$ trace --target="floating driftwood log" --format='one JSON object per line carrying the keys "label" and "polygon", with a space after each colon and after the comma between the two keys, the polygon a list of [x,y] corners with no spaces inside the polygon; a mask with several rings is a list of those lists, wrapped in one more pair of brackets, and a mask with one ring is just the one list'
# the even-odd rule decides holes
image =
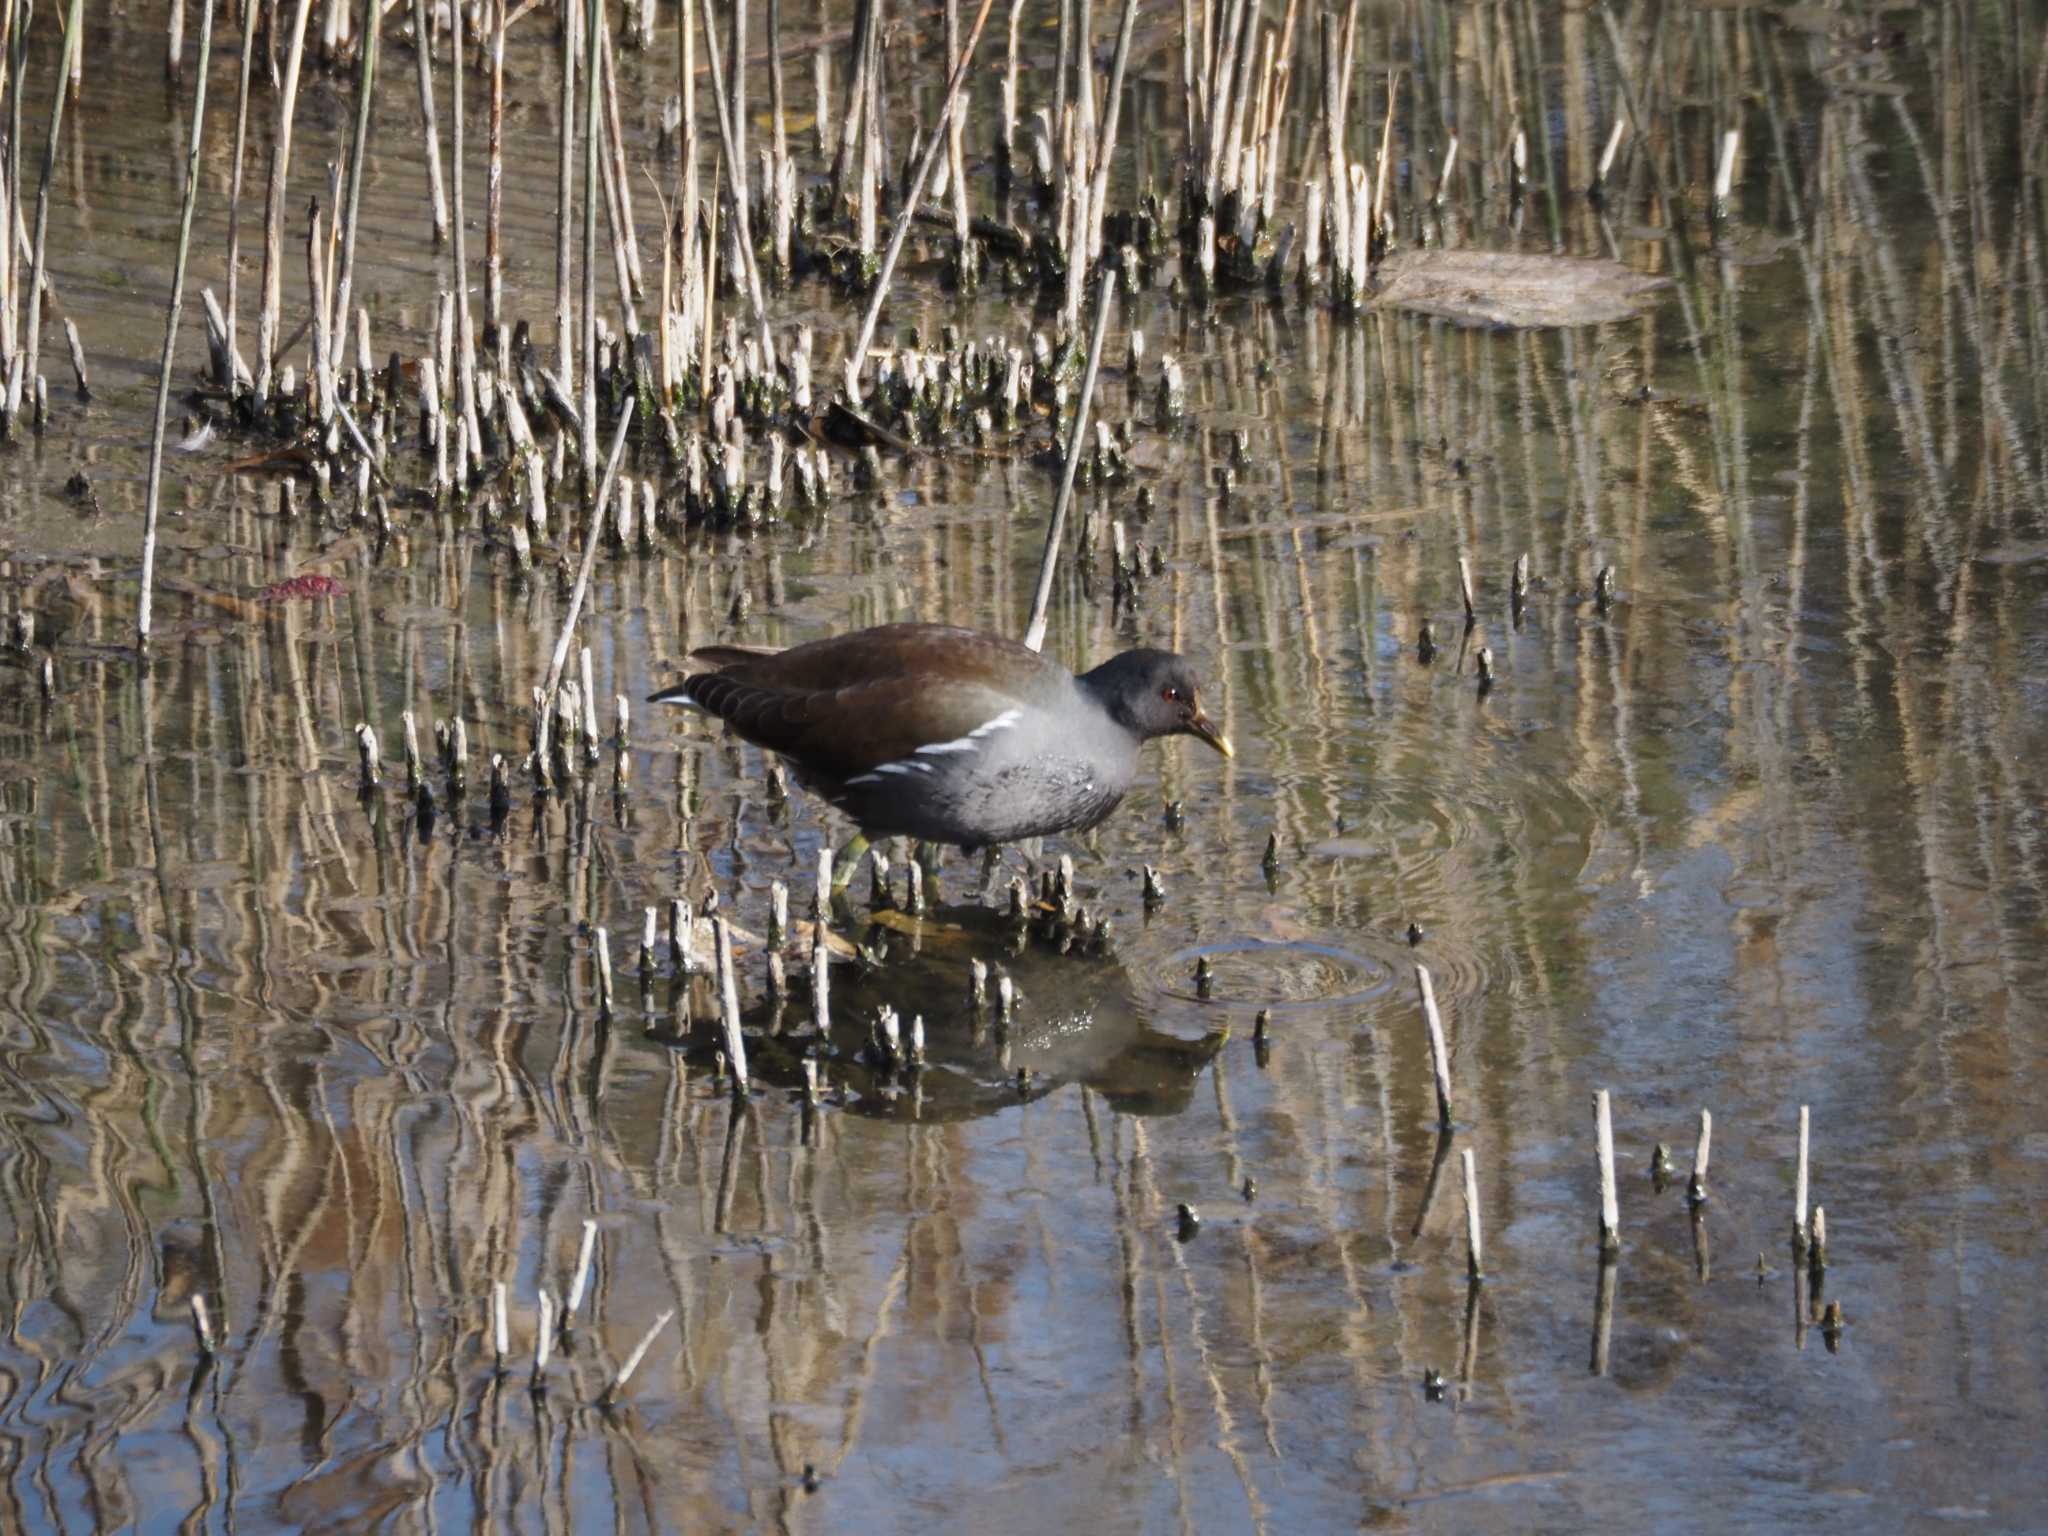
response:
{"label": "floating driftwood log", "polygon": [[1645,275],[1609,259],[1460,249],[1395,252],[1379,266],[1376,304],[1442,317],[1461,324],[1516,328],[1552,328],[1622,321],[1639,315],[1653,294],[1669,285],[1669,279]]}

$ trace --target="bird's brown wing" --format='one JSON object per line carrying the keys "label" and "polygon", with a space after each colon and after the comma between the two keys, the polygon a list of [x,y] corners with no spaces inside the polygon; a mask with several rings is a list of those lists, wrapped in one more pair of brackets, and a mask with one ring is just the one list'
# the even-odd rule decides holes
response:
{"label": "bird's brown wing", "polygon": [[758,680],[747,666],[696,674],[681,684],[681,696],[729,724],[740,737],[840,780],[916,756],[920,747],[971,742],[993,722],[1015,717],[1015,702],[981,682],[950,680],[913,685],[900,676],[873,678],[835,688],[796,688]]}
{"label": "bird's brown wing", "polygon": [[845,779],[915,755],[918,749],[953,744],[956,751],[974,750],[1024,707],[1054,708],[1072,687],[1071,674],[1056,663],[1004,637],[943,625],[885,625],[773,652],[733,644],[701,648],[690,659],[706,669],[653,696],[657,700],[686,700],[727,721],[740,736],[813,769]]}
{"label": "bird's brown wing", "polygon": [[1051,698],[1071,677],[1060,665],[1006,637],[952,626],[928,624],[892,624],[835,636],[780,651],[762,651],[738,645],[707,646],[691,653],[692,663],[745,676],[749,681],[781,688],[823,691],[892,678],[932,677],[983,684],[1028,698]]}

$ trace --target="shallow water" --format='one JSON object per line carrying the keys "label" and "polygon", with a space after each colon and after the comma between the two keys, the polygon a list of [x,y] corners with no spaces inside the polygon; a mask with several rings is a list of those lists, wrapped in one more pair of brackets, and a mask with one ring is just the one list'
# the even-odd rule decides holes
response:
{"label": "shallow water", "polygon": [[[180,132],[153,25],[103,20],[51,209],[55,280],[96,369],[90,406],[59,394],[50,434],[0,449],[0,593],[54,628],[60,696],[47,707],[13,654],[0,678],[0,1183],[8,1232],[0,1358],[0,1527],[845,1528],[1105,1529],[2039,1527],[2043,1471],[2043,884],[2048,634],[2042,303],[2039,11],[1880,12],[1903,46],[1832,44],[1808,12],[1674,16],[1667,45],[1735,58],[1748,156],[1724,243],[1653,229],[1643,170],[1612,224],[1561,192],[1558,241],[1680,277],[1643,321],[1561,333],[1481,333],[1385,312],[1347,323],[1296,299],[1136,300],[1149,348],[1187,360],[1195,421],[1136,439],[1149,520],[1125,485],[1082,495],[1164,556],[1131,616],[1112,616],[1103,564],[1057,588],[1049,648],[1078,667],[1139,638],[1200,657],[1234,762],[1186,742],[1149,750],[1147,781],[1097,834],[940,869],[935,912],[867,931],[864,875],[842,929],[887,945],[878,970],[834,982],[833,1100],[808,1121],[794,1097],[810,1006],[766,1004],[758,953],[740,956],[761,1090],[740,1108],[714,1083],[703,986],[636,974],[642,908],[715,887],[740,928],[759,933],[775,878],[807,900],[818,846],[844,836],[809,800],[769,801],[759,755],[680,715],[635,706],[628,789],[613,794],[611,748],[577,788],[488,824],[488,756],[518,757],[565,599],[459,521],[418,510],[393,544],[278,518],[275,483],[222,473],[237,444],[174,459],[158,639],[146,674],[131,659],[144,457]],[[749,537],[709,536],[601,563],[586,627],[599,694],[643,698],[751,592],[742,639],[779,644],[900,617],[1021,629],[1055,479],[1035,461],[886,460],[884,482]],[[434,292],[408,53],[392,49],[362,237],[377,346],[417,349]],[[537,325],[552,305],[552,69],[538,33],[517,46],[508,288]],[[1583,186],[1613,82],[1583,14],[1530,14],[1559,185]],[[1113,955],[1009,954],[1003,883],[1068,852]],[[472,792],[421,835],[393,759],[401,710],[468,723]],[[1827,1337],[1787,1242],[1800,1105],[1846,1329]],[[541,1399],[526,1392],[537,1288],[567,1288],[586,1216],[599,1222],[594,1283]],[[854,1058],[879,1003],[924,1017],[932,1066],[891,1083]],[[1450,1037],[1457,1131],[1442,1160],[1413,963],[1430,966]],[[1623,1253],[1599,1265],[1592,1092],[1613,1093]],[[194,279],[219,285],[231,123],[212,122]],[[1548,249],[1552,214],[1540,190],[1511,232],[1504,199],[1454,213],[1450,238]],[[895,324],[1015,326],[1007,299],[955,306],[919,269]],[[1004,964],[1023,994],[1009,1029],[967,1004],[969,958]],[[1458,1151],[1475,1151],[1488,1279],[1468,1293]],[[621,63],[650,164],[667,47]],[[341,93],[300,144],[301,208],[347,131]],[[1676,118],[1702,185],[1726,97],[1695,93]],[[1683,1179],[1700,1108],[1714,1112],[1709,1205],[1690,1218]],[[1153,362],[1105,380],[1104,414],[1151,421]],[[1171,73],[1153,56],[1136,96],[1141,144],[1166,132]],[[385,790],[357,797],[355,721],[386,737]],[[844,307],[812,288],[779,305],[843,347]],[[672,1309],[620,1407],[598,1406],[609,1372]],[[317,601],[255,602],[268,584],[310,569],[344,585]],[[493,1371],[488,1296],[511,1294],[513,1371]],[[608,930],[621,1005],[598,1017],[594,927]],[[1458,557],[1471,561],[1482,628],[1462,655]],[[201,1291],[223,1343],[202,1366],[187,1316]],[[1428,65],[1476,92],[1467,36]],[[1507,572],[1527,552],[1537,585],[1512,623]],[[1646,1171],[1661,1141],[1681,1170],[1661,1192]],[[1149,862],[1168,898],[1148,914],[1136,872]],[[1471,144],[1505,142],[1482,104]]]}

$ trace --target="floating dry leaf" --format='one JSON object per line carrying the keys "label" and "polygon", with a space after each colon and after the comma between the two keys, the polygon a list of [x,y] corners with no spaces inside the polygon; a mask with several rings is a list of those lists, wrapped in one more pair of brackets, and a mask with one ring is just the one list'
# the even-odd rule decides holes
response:
{"label": "floating dry leaf", "polygon": [[1379,267],[1376,302],[1468,324],[1517,328],[1565,327],[1626,320],[1639,314],[1647,295],[1669,284],[1668,279],[1645,275],[1609,259],[1471,250],[1425,250],[1393,254]]}

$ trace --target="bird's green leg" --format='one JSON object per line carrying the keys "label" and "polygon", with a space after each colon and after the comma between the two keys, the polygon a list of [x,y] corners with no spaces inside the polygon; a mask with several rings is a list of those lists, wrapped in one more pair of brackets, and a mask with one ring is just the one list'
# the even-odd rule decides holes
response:
{"label": "bird's green leg", "polygon": [[834,859],[833,888],[835,892],[844,889],[850,880],[857,865],[862,861],[869,849],[871,843],[865,833],[857,831],[852,839],[837,852]]}

